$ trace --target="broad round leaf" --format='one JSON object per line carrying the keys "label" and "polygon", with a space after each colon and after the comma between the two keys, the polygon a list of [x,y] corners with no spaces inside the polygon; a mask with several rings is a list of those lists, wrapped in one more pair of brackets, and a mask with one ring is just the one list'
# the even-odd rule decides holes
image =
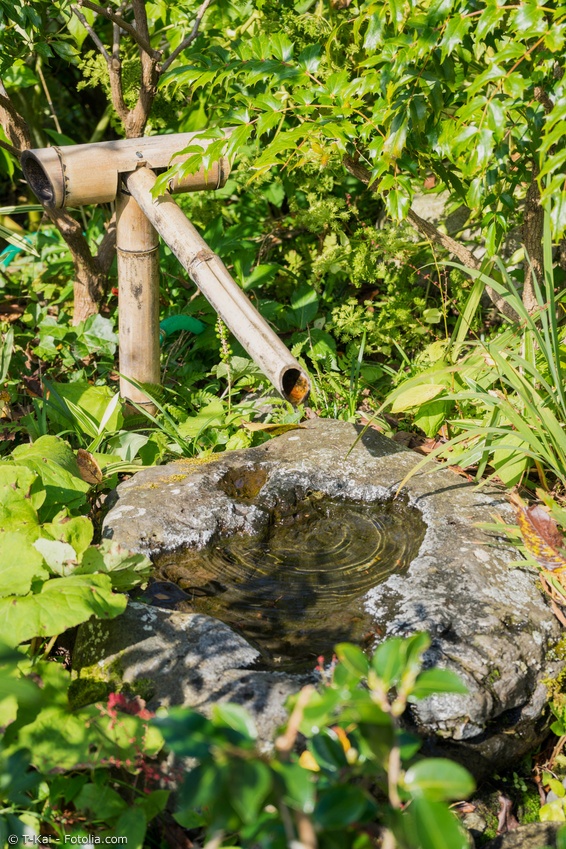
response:
{"label": "broad round leaf", "polygon": [[440,758],[422,760],[413,766],[406,772],[404,782],[406,790],[414,797],[423,797],[432,801],[452,801],[465,798],[471,794],[475,788],[475,783],[469,772],[462,766],[447,759]]}

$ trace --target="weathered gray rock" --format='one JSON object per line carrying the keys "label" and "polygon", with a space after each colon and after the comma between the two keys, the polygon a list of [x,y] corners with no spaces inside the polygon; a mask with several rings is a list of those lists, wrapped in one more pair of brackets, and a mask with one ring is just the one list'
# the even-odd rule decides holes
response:
{"label": "weathered gray rock", "polygon": [[[152,606],[131,602],[123,615],[112,621],[92,620],[80,628],[73,655],[73,669],[78,681],[88,692],[93,682],[106,681],[130,685],[132,692],[143,696],[151,710],[174,705],[185,705],[206,713],[218,702],[231,702],[243,705],[254,718],[260,743],[269,743],[287,715],[284,706],[288,696],[298,690],[307,680],[303,677],[252,669],[260,653],[231,629],[219,621],[203,615],[168,611]],[[75,682],[75,699],[80,700],[80,686]]]}
{"label": "weathered gray rock", "polygon": [[[564,666],[551,655],[561,631],[530,571],[507,565],[518,556],[503,540],[477,526],[497,514],[510,518],[510,511],[502,492],[492,487],[476,488],[454,473],[431,465],[408,480],[405,489],[410,502],[420,510],[428,529],[418,554],[404,575],[395,574],[368,592],[364,602],[382,636],[428,631],[433,639],[427,662],[457,670],[469,689],[468,695],[435,696],[420,703],[412,712],[416,728],[428,738],[431,749],[447,742],[456,747],[467,766],[478,774],[524,754],[545,734],[546,681]],[[389,498],[421,458],[371,429],[365,432],[353,447],[361,427],[320,419],[256,448],[222,454],[208,462],[184,460],[142,471],[118,487],[116,503],[106,519],[104,533],[132,549],[152,554],[188,545],[199,548],[224,535],[256,532],[266,520],[268,509],[285,497],[300,497],[310,490],[367,501]]]}
{"label": "weathered gray rock", "polygon": [[484,849],[546,849],[546,847],[556,847],[557,843],[556,841],[557,831],[564,825],[561,823],[549,822],[543,823],[532,823],[520,826],[504,835],[499,836],[485,844]]}

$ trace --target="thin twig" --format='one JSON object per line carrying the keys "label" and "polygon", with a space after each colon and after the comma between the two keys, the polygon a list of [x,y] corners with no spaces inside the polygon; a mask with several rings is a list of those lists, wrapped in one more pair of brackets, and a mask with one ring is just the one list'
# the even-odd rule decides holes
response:
{"label": "thin twig", "polygon": [[129,33],[136,43],[149,55],[157,61],[161,58],[161,53],[153,49],[148,40],[141,35],[133,25],[111,11],[111,9],[105,8],[89,0],[78,0],[79,5],[85,8],[88,8],[116,24],[123,30]]}
{"label": "thin twig", "polygon": [[0,148],[6,151],[19,159],[20,152],[12,145],[0,139]]}
{"label": "thin twig", "polygon": [[90,25],[83,14],[75,5],[71,4],[70,8],[75,15],[84,27],[100,52],[109,65],[111,61],[111,58],[102,42],[94,30]]}
{"label": "thin twig", "polygon": [[318,845],[317,837],[311,818],[305,813],[301,811],[295,811],[295,820],[297,824],[297,829],[299,840],[304,849],[317,849]]}
{"label": "thin twig", "polygon": [[51,115],[58,133],[62,135],[62,129],[55,111],[54,103],[52,99],[43,73],[41,68],[41,64],[39,61],[36,65],[36,69],[38,73],[46,98],[51,111]]}
{"label": "thin twig", "polygon": [[275,740],[275,749],[284,756],[289,754],[294,747],[299,731],[300,725],[302,721],[305,708],[315,690],[314,686],[306,685],[300,692],[292,712],[289,718],[285,732]]}
{"label": "thin twig", "polygon": [[202,19],[212,0],[204,0],[204,1],[199,8],[190,34],[179,44],[162,65],[161,70],[162,74],[166,71],[179,55],[185,49],[196,39]]}
{"label": "thin twig", "polygon": [[401,767],[401,759],[399,745],[393,745],[389,754],[387,772],[389,801],[393,808],[399,810],[402,806],[398,791],[398,784],[400,779]]}

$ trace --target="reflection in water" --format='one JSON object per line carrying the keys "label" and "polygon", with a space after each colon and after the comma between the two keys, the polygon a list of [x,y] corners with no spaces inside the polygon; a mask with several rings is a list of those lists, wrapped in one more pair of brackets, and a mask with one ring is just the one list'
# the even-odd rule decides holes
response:
{"label": "reflection in water", "polygon": [[373,644],[372,620],[363,612],[362,595],[394,572],[403,572],[418,553],[426,528],[419,511],[400,500],[370,503],[341,500],[316,493],[291,507],[272,511],[269,523],[262,533],[254,536],[234,535],[200,551],[186,551],[161,556],[157,562],[157,577],[175,582],[190,598],[178,608],[209,614],[221,619],[258,645],[273,668],[298,670],[313,668],[319,655],[331,658],[333,644],[345,640]]}

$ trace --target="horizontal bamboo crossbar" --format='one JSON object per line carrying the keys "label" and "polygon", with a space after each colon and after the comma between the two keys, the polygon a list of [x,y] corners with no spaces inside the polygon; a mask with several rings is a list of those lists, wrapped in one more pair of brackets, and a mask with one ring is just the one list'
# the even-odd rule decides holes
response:
{"label": "horizontal bamboo crossbar", "polygon": [[[57,146],[40,149],[27,150],[22,154],[21,163],[24,175],[40,202],[50,208],[59,208],[109,202],[115,200],[119,186],[120,174],[134,170],[140,163],[146,163],[150,168],[160,170],[180,162],[187,159],[187,155],[176,157],[177,153],[192,144],[204,144],[195,140],[196,133],[184,133],[79,145]],[[217,189],[224,185],[231,169],[227,158],[222,158],[210,168],[170,182],[169,189],[174,192],[182,192]]]}

